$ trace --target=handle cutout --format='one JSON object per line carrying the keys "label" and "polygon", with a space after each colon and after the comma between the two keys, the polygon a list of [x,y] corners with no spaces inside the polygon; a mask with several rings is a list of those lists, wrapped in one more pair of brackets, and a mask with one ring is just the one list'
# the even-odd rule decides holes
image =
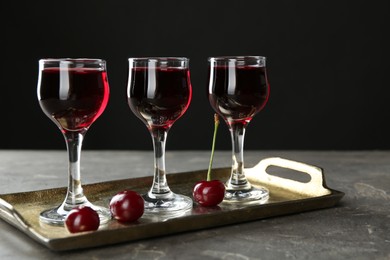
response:
{"label": "handle cutout", "polygon": [[286,179],[289,179],[303,183],[309,183],[311,180],[311,176],[308,174],[304,172],[297,170],[271,165],[266,168],[266,172],[270,175],[271,175]]}

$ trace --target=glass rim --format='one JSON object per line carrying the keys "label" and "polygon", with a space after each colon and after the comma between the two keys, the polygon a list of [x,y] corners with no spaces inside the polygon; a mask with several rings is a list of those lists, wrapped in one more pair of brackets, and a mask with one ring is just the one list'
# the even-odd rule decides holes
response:
{"label": "glass rim", "polygon": [[97,58],[43,58],[38,61],[40,62],[67,62],[72,63],[70,62],[79,63],[83,63],[81,62],[88,63],[96,63],[107,62],[103,59]]}
{"label": "glass rim", "polygon": [[244,55],[240,56],[220,56],[210,57],[209,56],[208,61],[233,61],[238,60],[236,61],[241,61],[249,59],[261,60],[265,61],[266,59],[266,57],[265,56],[251,55]]}
{"label": "glass rim", "polygon": [[189,60],[189,58],[185,57],[175,57],[171,56],[173,57],[134,57],[128,58],[128,61],[184,61],[188,62]]}

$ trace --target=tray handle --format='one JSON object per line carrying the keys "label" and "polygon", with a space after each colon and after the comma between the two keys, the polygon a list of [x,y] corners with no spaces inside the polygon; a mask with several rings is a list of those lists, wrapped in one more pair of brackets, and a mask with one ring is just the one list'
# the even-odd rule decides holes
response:
{"label": "tray handle", "polygon": [[[319,196],[331,194],[331,191],[326,187],[325,182],[323,171],[321,168],[307,164],[278,157],[272,157],[261,160],[255,167],[245,169],[245,173],[248,178],[271,186],[281,188],[290,191],[299,193],[303,195],[310,196]],[[306,183],[290,179],[284,178],[269,174],[266,170],[271,166],[275,166],[293,170],[305,173],[311,177],[310,181]]]}
{"label": "tray handle", "polygon": [[24,219],[17,211],[13,206],[6,201],[4,199],[0,198],[0,218],[1,218],[18,229],[24,232],[29,236],[39,242],[43,242],[47,243],[48,239],[43,236],[33,229]]}
{"label": "tray handle", "polygon": [[29,227],[20,214],[15,210],[13,206],[1,198],[0,199],[0,211],[2,216],[5,217],[6,221],[9,222],[16,227],[22,230],[27,230]]}

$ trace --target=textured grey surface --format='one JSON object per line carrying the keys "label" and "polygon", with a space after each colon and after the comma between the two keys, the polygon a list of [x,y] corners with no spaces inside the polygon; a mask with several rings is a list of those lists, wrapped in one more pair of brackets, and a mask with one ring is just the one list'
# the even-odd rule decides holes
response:
{"label": "textured grey surface", "polygon": [[[3,221],[0,221],[0,259],[71,259],[222,259],[390,259],[390,152],[384,151],[337,152],[331,151],[245,151],[246,167],[252,167],[263,158],[277,156],[318,166],[324,168],[327,183],[331,188],[345,192],[345,196],[337,207],[287,216],[278,217],[241,224],[191,232],[105,247],[59,253],[53,252],[35,242]],[[10,193],[66,186],[67,179],[66,151],[10,151],[2,150],[0,154],[0,193]],[[82,178],[83,184],[149,175],[152,169],[152,151],[82,151]],[[167,151],[167,173],[196,170],[208,168],[209,151]],[[214,167],[225,167],[230,165],[230,153],[226,151],[215,151]]]}

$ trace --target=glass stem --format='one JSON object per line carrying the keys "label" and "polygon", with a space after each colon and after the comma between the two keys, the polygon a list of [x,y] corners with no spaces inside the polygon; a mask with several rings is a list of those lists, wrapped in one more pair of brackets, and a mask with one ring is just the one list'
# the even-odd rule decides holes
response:
{"label": "glass stem", "polygon": [[152,137],[153,141],[154,155],[154,178],[152,187],[148,195],[153,198],[161,198],[166,197],[171,195],[171,191],[169,187],[166,179],[165,162],[165,146],[167,135],[167,130],[162,128],[153,128],[150,130]]}
{"label": "glass stem", "polygon": [[80,166],[80,154],[84,135],[86,131],[78,132],[69,131],[64,133],[64,135],[66,142],[69,159],[68,166],[68,170],[69,174],[67,195],[63,204],[64,210],[69,210],[74,207],[78,205],[83,205],[89,203],[87,199],[84,195],[81,183]]}
{"label": "glass stem", "polygon": [[247,180],[244,173],[244,158],[243,151],[244,147],[245,125],[243,124],[238,124],[232,123],[234,124],[230,124],[230,128],[232,143],[232,165],[231,176],[228,182],[227,189],[230,190],[245,189],[250,189],[251,187],[250,183]]}

